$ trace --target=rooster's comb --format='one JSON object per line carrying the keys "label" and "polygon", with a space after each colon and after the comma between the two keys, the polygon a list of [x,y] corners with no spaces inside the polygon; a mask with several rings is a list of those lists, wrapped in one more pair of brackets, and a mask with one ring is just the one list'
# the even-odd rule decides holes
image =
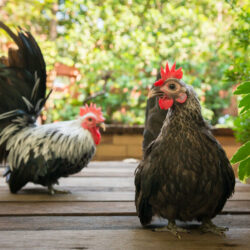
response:
{"label": "rooster's comb", "polygon": [[154,83],[154,86],[160,86],[169,78],[174,78],[181,79],[183,75],[182,68],[180,68],[176,70],[175,71],[176,63],[174,63],[171,69],[169,69],[168,62],[166,64],[166,68],[165,72],[164,70],[161,66],[161,79],[160,79]]}
{"label": "rooster's comb", "polygon": [[83,116],[89,113],[93,113],[100,121],[104,121],[106,119],[103,116],[102,111],[101,113],[101,109],[100,107],[98,108],[95,106],[97,105],[92,103],[88,106],[86,103],[85,106],[81,107],[80,110],[80,116]]}

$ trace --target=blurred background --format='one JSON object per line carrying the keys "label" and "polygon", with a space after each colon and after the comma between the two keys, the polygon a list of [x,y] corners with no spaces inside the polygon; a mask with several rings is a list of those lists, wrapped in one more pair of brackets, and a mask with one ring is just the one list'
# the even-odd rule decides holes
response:
{"label": "blurred background", "polygon": [[[54,90],[41,119],[45,122],[50,122],[75,118],[78,114],[80,106],[84,103],[94,102],[103,109],[107,123],[132,125],[137,124],[143,124],[148,90],[154,82],[158,71],[161,65],[165,65],[167,60],[171,65],[176,61],[178,67],[182,67],[184,72],[183,80],[194,87],[200,99],[205,118],[213,125],[220,127],[233,127],[237,132],[238,138],[243,142],[249,138],[250,123],[249,112],[237,119],[237,102],[236,97],[232,95],[233,90],[243,81],[247,80],[249,73],[249,23],[250,19],[249,4],[248,0],[236,1],[226,0],[222,1],[214,0],[185,1],[179,0],[172,1],[160,0],[71,0],[0,0],[0,16],[2,21],[14,28],[20,26],[30,30],[37,40],[42,50],[47,64],[48,80],[48,86]],[[11,43],[4,32],[0,31],[0,52],[4,54]]]}

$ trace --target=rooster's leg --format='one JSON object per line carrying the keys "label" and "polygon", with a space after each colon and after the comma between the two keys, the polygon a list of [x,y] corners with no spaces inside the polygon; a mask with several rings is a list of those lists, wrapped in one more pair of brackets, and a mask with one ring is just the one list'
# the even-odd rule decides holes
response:
{"label": "rooster's leg", "polygon": [[59,190],[54,188],[53,185],[48,185],[48,190],[51,195],[58,194],[67,194],[72,193],[68,190]]}
{"label": "rooster's leg", "polygon": [[179,233],[180,232],[188,233],[189,231],[186,229],[176,226],[176,224],[174,220],[173,221],[169,221],[167,226],[160,228],[155,228],[154,231],[159,232],[165,232],[167,231],[173,234],[178,238],[180,239],[181,237]]}
{"label": "rooster's leg", "polygon": [[204,233],[210,232],[218,235],[224,235],[224,232],[229,230],[228,229],[227,227],[219,227],[212,223],[213,222],[209,219],[205,219],[202,221],[201,230]]}

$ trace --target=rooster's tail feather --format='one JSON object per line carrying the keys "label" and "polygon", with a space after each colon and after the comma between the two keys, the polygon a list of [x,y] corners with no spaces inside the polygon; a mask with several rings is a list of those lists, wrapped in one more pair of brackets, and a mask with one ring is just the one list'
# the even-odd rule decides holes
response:
{"label": "rooster's tail feather", "polygon": [[[0,27],[7,32],[14,42],[17,48],[10,47],[8,50],[8,56],[0,58],[0,137],[3,130],[14,122],[18,116],[24,119],[25,122],[18,124],[18,128],[25,127],[31,123],[35,123],[36,119],[40,113],[48,97],[46,97],[46,65],[41,51],[37,43],[31,33],[20,28],[16,34],[7,26],[4,23],[0,22]],[[6,141],[1,143],[0,148],[0,162],[5,160],[8,153],[5,149]]]}

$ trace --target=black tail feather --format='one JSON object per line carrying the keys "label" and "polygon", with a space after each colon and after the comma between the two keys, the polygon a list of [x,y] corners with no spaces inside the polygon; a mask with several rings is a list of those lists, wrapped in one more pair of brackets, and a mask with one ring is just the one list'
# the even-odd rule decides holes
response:
{"label": "black tail feather", "polygon": [[142,225],[144,225],[144,226],[150,223],[152,219],[153,214],[152,207],[147,201],[148,200],[146,200],[142,198],[140,201],[138,212],[138,216]]}
{"label": "black tail feather", "polygon": [[6,178],[6,182],[8,183],[10,178],[11,172],[11,170],[9,166],[7,166],[4,171],[3,176],[4,177]]}
{"label": "black tail feather", "polygon": [[[35,116],[45,103],[46,97],[46,65],[41,51],[39,47],[31,33],[20,29],[16,35],[4,23],[0,22],[0,28],[4,29],[17,45],[18,49],[9,48],[9,51],[7,61],[7,66],[0,62],[0,91],[1,95],[0,102],[0,114],[17,109],[18,108],[24,110],[27,114]],[[23,99],[23,97],[29,101],[33,105],[33,109],[29,109]],[[38,103],[42,104],[39,108],[35,109]]]}
{"label": "black tail feather", "polygon": [[9,175],[8,180],[9,188],[11,192],[12,193],[16,193],[24,186],[29,182],[29,177],[27,175],[27,170],[25,173],[24,169],[26,168],[20,168],[18,169],[17,169],[8,174]]}
{"label": "black tail feather", "polygon": [[[39,115],[48,97],[46,97],[46,65],[41,51],[37,43],[31,33],[20,28],[16,34],[7,26],[0,21],[0,28],[6,31],[9,36],[10,36],[17,46],[17,49],[12,47],[8,49],[8,58],[0,58],[0,135],[4,128],[10,125],[16,117],[25,117],[25,121],[22,126],[26,126],[34,122]],[[5,147],[5,141],[0,146],[0,161],[6,160],[8,153]]]}

